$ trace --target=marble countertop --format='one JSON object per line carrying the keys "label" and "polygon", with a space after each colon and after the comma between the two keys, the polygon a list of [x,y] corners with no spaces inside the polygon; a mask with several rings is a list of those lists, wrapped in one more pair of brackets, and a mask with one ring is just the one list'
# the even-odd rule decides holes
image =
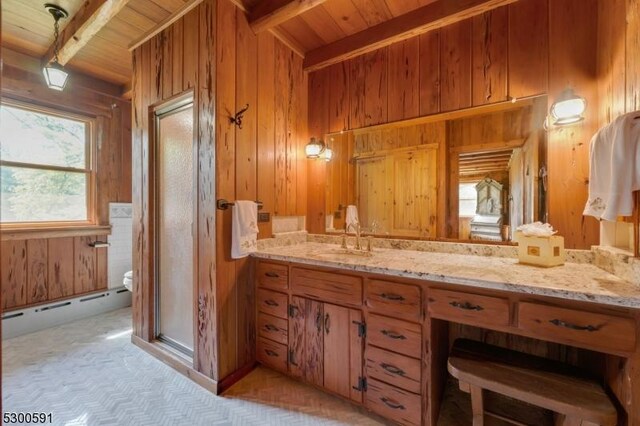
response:
{"label": "marble countertop", "polygon": [[371,257],[342,255],[338,245],[321,243],[308,242],[288,246],[265,248],[253,254],[257,258],[296,262],[304,264],[427,280],[455,285],[460,285],[530,294],[634,308],[640,308],[640,288],[591,264],[567,263],[562,267],[544,268],[519,264],[517,259],[470,255],[390,249],[376,249]]}

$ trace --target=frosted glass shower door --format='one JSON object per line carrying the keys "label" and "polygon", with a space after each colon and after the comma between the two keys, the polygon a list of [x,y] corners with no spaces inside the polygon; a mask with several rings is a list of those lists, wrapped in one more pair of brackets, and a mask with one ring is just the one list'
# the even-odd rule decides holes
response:
{"label": "frosted glass shower door", "polygon": [[156,113],[156,131],[157,151],[156,182],[157,186],[156,201],[156,263],[157,267],[156,298],[156,331],[157,337],[192,357],[194,337],[194,239],[192,231],[194,216],[194,152],[193,103],[191,102],[168,111]]}

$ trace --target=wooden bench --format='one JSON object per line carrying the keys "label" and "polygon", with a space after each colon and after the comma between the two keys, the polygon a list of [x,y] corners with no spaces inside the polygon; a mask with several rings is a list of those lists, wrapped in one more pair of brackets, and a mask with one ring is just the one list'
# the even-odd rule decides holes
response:
{"label": "wooden bench", "polygon": [[[474,341],[459,338],[454,344],[448,363],[448,371],[460,382],[460,389],[471,394],[473,426],[481,426],[485,424],[485,416],[495,416],[484,409],[483,394],[486,389],[557,413],[557,425],[568,426],[590,426],[594,425],[613,426],[617,425],[617,410],[601,386],[582,372],[568,365]],[[500,417],[503,421],[508,419]]]}

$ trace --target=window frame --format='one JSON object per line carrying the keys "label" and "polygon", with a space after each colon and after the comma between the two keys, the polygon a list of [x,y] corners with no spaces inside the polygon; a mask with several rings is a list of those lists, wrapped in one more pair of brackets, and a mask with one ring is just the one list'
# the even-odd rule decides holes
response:
{"label": "window frame", "polygon": [[[458,188],[463,185],[469,185],[469,184],[473,185],[477,185],[480,181],[470,180],[468,181],[459,181],[458,186]],[[469,218],[473,218],[475,215],[475,213],[471,215],[462,215],[459,211],[458,217],[461,218],[467,219]],[[464,199],[460,199],[458,195],[458,204],[460,204],[460,200],[470,200],[465,198]],[[476,199],[476,209],[477,207],[477,197]]]}
{"label": "window frame", "polygon": [[2,222],[0,217],[0,230],[25,230],[55,228],[60,229],[70,228],[70,229],[97,225],[97,130],[97,121],[95,117],[80,114],[50,107],[3,97],[0,102],[0,106],[7,106],[41,114],[78,121],[85,123],[85,168],[69,167],[10,161],[0,159],[0,166],[37,170],[57,171],[61,172],[82,173],[87,177],[86,196],[87,220],[50,221],[20,222]]}

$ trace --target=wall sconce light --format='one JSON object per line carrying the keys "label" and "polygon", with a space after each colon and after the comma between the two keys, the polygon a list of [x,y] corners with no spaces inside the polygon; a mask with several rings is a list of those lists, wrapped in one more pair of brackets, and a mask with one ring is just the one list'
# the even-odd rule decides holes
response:
{"label": "wall sconce light", "polygon": [[573,124],[584,120],[584,113],[586,109],[586,99],[576,95],[572,89],[569,88],[564,90],[557,100],[552,105],[550,109],[550,113],[552,124],[559,126]]}
{"label": "wall sconce light", "polygon": [[309,143],[305,146],[305,151],[307,158],[312,159],[318,159],[325,151],[327,149],[325,143],[321,140],[319,140],[312,136]]}
{"label": "wall sconce light", "polygon": [[68,12],[62,8],[54,4],[48,3],[44,5],[46,10],[54,17],[54,60],[43,67],[43,72],[47,86],[51,89],[61,91],[65,88],[68,78],[68,74],[59,63],[58,56],[59,28],[59,20],[68,17]]}
{"label": "wall sconce light", "polygon": [[333,151],[328,147],[326,147],[324,151],[324,157],[325,161],[330,162],[333,157]]}

